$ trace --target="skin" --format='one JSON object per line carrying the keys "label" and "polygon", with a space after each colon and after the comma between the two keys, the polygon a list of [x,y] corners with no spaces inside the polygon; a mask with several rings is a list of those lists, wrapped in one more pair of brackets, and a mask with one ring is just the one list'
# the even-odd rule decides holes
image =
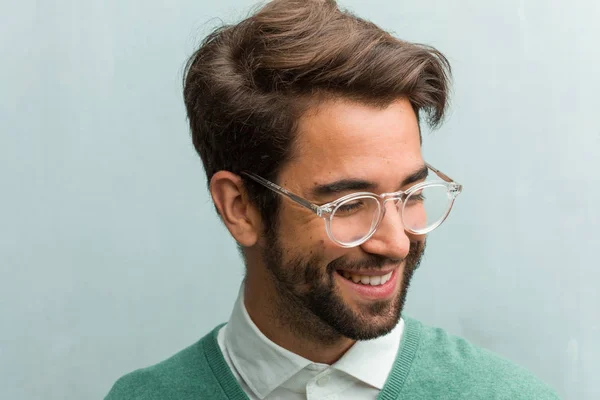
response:
{"label": "skin", "polygon": [[[379,336],[390,331],[397,324],[410,278],[418,263],[424,247],[424,238],[408,234],[404,229],[400,216],[391,202],[387,204],[386,215],[374,235],[362,245],[352,248],[342,248],[331,241],[325,232],[323,219],[288,199],[282,199],[277,230],[265,236],[259,212],[249,200],[240,177],[228,171],[219,171],[212,177],[210,190],[213,200],[229,232],[244,249],[247,271],[245,286],[245,305],[252,320],[265,336],[279,345],[314,362],[329,364],[336,362],[357,340]],[[399,186],[406,178],[423,167],[417,118],[408,100],[401,98],[382,108],[339,99],[326,101],[305,114],[300,120],[294,156],[282,169],[277,183],[316,204],[323,204],[357,190],[321,195],[313,193],[316,186],[349,179],[371,182],[368,191],[375,193],[392,192],[412,186]],[[398,280],[393,297],[383,300],[366,299],[351,288],[335,270],[350,270],[356,273],[375,274],[395,270],[394,279]]]}

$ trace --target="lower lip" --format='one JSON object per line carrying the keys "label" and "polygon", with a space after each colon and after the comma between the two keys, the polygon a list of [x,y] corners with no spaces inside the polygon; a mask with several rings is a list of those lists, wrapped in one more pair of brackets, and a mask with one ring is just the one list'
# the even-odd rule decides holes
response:
{"label": "lower lip", "polygon": [[336,271],[336,274],[343,283],[345,285],[362,297],[378,300],[385,299],[392,297],[395,292],[397,284],[397,269],[394,269],[390,278],[385,284],[374,286],[355,283],[351,280],[347,279],[338,273]]}

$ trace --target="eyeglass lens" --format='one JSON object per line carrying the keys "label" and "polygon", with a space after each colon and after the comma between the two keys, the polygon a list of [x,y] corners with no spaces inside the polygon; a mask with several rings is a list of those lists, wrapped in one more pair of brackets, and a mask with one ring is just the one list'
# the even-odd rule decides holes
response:
{"label": "eyeglass lens", "polygon": [[[345,245],[360,241],[372,233],[378,222],[381,210],[381,204],[377,198],[365,195],[357,198],[353,198],[339,204],[334,210],[330,219],[330,229],[333,239]],[[401,201],[397,205],[401,213],[405,229],[417,233],[423,233],[440,222],[447,214],[452,202],[452,198],[449,193],[446,185],[440,184],[426,187],[413,192],[407,197],[403,205]]]}

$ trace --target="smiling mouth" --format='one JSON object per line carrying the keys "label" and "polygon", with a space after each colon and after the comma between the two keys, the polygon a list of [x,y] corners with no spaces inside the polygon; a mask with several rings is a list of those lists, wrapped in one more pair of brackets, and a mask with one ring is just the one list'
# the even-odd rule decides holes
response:
{"label": "smiling mouth", "polygon": [[352,273],[348,271],[338,270],[337,273],[346,279],[355,283],[356,284],[361,284],[367,286],[381,286],[388,282],[391,278],[393,274],[393,270],[384,275],[364,275]]}

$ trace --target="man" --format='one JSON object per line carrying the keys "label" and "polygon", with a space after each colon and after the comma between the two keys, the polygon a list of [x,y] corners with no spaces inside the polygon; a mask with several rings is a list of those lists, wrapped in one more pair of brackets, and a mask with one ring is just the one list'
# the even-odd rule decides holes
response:
{"label": "man", "polygon": [[427,234],[445,220],[462,186],[424,160],[421,153],[420,115],[434,127],[442,121],[448,100],[450,67],[445,57],[435,49],[398,40],[371,23],[340,10],[334,1],[274,0],[238,25],[222,27],[210,34],[188,62],[183,90],[194,144],[202,159],[216,210],[238,245],[248,270],[229,322],[164,362],[120,378],[106,399],[554,399],[558,397],[529,373],[496,356],[442,330],[430,328],[401,314],[410,280],[421,259]]}

